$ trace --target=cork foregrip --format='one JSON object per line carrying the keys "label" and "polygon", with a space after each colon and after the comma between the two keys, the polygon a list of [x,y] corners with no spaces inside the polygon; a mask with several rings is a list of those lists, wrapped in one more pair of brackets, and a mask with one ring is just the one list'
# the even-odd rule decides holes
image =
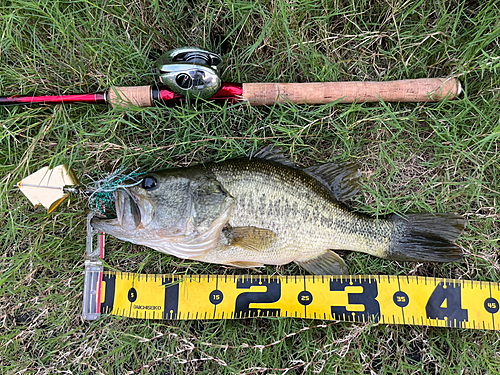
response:
{"label": "cork foregrip", "polygon": [[455,78],[430,78],[422,79],[405,80],[382,82],[338,82],[316,83],[243,83],[243,97],[254,106],[288,102],[311,104],[326,104],[337,100],[341,103],[366,102],[378,102],[382,100],[388,102],[428,102],[439,101],[445,98],[454,99],[461,93],[461,83]]}
{"label": "cork foregrip", "polygon": [[141,107],[151,107],[152,105],[151,86],[135,86],[131,87],[111,87],[108,92],[107,97],[108,102],[113,106],[118,106],[123,107],[129,105],[133,105]]}

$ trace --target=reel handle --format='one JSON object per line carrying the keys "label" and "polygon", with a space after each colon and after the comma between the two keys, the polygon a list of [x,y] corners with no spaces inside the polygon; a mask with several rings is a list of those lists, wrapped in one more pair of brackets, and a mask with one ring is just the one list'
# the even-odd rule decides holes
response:
{"label": "reel handle", "polygon": [[365,82],[285,83],[243,83],[243,96],[252,106],[271,105],[278,103],[290,102],[300,104],[326,104],[337,100],[341,103],[366,102],[436,102],[445,98],[454,99],[461,95],[462,89],[460,81],[455,78],[426,78],[422,79],[416,79],[380,82],[369,81]]}

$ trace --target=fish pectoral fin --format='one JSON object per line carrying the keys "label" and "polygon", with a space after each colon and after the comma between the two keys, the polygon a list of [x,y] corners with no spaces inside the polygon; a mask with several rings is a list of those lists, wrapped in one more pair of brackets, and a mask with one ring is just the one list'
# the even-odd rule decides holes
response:
{"label": "fish pectoral fin", "polygon": [[341,165],[330,163],[312,166],[302,170],[313,177],[327,187],[332,193],[337,201],[345,202],[351,199],[359,193],[359,179],[360,175],[357,164],[353,163]]}
{"label": "fish pectoral fin", "polygon": [[225,265],[230,266],[241,268],[252,268],[265,266],[261,263],[248,261],[234,261],[232,262],[228,262],[224,263]]}
{"label": "fish pectoral fin", "polygon": [[350,274],[347,266],[343,259],[339,257],[336,253],[330,250],[326,250],[325,252],[318,256],[314,258],[303,261],[295,261],[295,263],[302,267],[312,274],[323,275],[341,275]]}
{"label": "fish pectoral fin", "polygon": [[229,245],[242,248],[246,250],[256,251],[260,251],[271,247],[276,238],[276,233],[270,230],[251,226],[246,227],[234,227],[226,229],[228,237],[230,241]]}

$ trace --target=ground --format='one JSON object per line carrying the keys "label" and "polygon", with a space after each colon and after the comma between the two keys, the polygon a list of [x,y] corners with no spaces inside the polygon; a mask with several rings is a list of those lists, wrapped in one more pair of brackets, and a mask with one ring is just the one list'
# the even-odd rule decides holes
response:
{"label": "ground", "polygon": [[[191,45],[224,53],[223,80],[239,82],[298,82],[407,79],[430,77],[457,77],[464,83],[465,95],[459,100],[436,103],[394,103],[308,106],[290,104],[256,108],[243,104],[228,106],[199,103],[172,108],[116,109],[103,105],[69,105],[0,108],[0,213],[2,250],[0,260],[0,360],[2,374],[99,374],[177,374],[192,373],[283,374],[316,373],[415,374],[495,374],[500,372],[500,335],[487,331],[272,318],[225,321],[143,321],[109,316],[92,323],[81,321],[87,203],[74,197],[49,216],[44,209],[34,209],[15,187],[16,182],[43,166],[70,163],[85,183],[117,168],[149,170],[241,156],[267,145],[280,146],[295,163],[305,167],[319,162],[358,162],[363,176],[363,194],[355,199],[351,208],[372,215],[412,212],[449,212],[464,215],[469,223],[458,243],[464,250],[464,260],[451,264],[389,262],[358,253],[342,252],[353,273],[433,276],[498,282],[499,181],[498,140],[500,133],[500,9],[497,1],[286,1],[113,1],[2,0],[0,10],[0,95],[93,92],[116,86],[151,84],[154,80],[153,60],[161,53],[179,46]],[[107,238],[106,269],[144,273],[235,274],[249,272],[173,258],[139,246]],[[296,265],[262,268],[261,274],[304,275]]]}

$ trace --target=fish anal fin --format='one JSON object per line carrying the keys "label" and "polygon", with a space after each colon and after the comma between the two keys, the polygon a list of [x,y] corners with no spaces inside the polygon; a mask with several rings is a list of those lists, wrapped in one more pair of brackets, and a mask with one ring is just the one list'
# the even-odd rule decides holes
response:
{"label": "fish anal fin", "polygon": [[346,264],[342,258],[334,252],[330,250],[326,250],[325,252],[314,258],[301,261],[295,261],[295,263],[302,267],[312,274],[323,275],[340,275],[349,274],[348,268]]}
{"label": "fish anal fin", "polygon": [[247,250],[256,251],[260,251],[268,248],[272,246],[276,237],[276,233],[270,230],[247,225],[246,227],[234,227],[227,229],[227,233],[230,240],[229,244],[230,246],[239,247]]}
{"label": "fish anal fin", "polygon": [[359,193],[359,179],[360,175],[358,165],[354,163],[339,165],[332,163],[327,163],[325,164],[312,166],[303,169],[304,171],[327,187],[338,201],[347,201],[351,199]]}
{"label": "fish anal fin", "polygon": [[258,159],[265,160],[280,164],[287,166],[294,167],[295,169],[295,164],[285,156],[281,148],[279,148],[272,146],[268,146],[261,149],[255,153],[248,156],[251,160],[252,158]]}

